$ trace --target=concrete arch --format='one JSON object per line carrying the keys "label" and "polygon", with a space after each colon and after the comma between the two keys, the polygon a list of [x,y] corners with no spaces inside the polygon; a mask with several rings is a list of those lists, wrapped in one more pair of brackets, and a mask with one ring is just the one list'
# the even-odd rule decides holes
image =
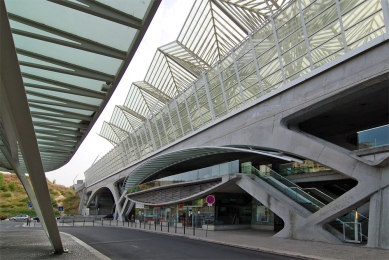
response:
{"label": "concrete arch", "polygon": [[111,189],[110,188],[105,186],[98,189],[93,192],[92,193],[86,205],[87,208],[89,208],[89,214],[92,215],[105,215],[113,213],[113,211],[116,205],[115,201],[114,196]]}

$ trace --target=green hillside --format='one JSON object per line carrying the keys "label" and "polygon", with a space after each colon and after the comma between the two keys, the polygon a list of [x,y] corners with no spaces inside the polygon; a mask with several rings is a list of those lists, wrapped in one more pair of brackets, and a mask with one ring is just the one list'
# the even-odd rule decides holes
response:
{"label": "green hillside", "polygon": [[[16,174],[6,174],[0,172],[0,215],[14,216],[20,214],[27,214],[31,216],[37,216],[33,207],[31,211],[27,208],[30,201],[23,187]],[[78,206],[80,201],[79,197],[73,188],[69,188],[62,185],[54,184],[47,179],[46,178],[53,206],[53,210],[57,216],[59,215],[58,206],[64,206],[65,212],[67,214],[78,214]]]}

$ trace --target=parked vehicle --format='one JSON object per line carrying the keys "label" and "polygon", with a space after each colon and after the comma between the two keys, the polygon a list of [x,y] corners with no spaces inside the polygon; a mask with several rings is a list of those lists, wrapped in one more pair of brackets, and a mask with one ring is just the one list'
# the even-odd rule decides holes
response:
{"label": "parked vehicle", "polygon": [[22,215],[18,215],[10,218],[9,220],[12,221],[16,221],[20,220],[25,221],[30,217],[28,215],[20,214]]}
{"label": "parked vehicle", "polygon": [[64,215],[59,218],[61,219],[66,218],[70,218],[75,216],[71,214],[64,214]]}
{"label": "parked vehicle", "polygon": [[113,214],[109,214],[103,217],[101,218],[104,220],[113,220]]}

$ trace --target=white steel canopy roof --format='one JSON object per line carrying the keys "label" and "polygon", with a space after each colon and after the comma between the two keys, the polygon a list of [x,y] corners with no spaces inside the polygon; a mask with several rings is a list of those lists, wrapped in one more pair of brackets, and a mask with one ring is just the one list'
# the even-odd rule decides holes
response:
{"label": "white steel canopy roof", "polygon": [[[160,2],[159,0],[115,1],[102,0],[96,1],[80,0],[76,1],[64,0],[52,0],[16,1],[6,0],[5,4],[15,46],[21,74],[26,93],[41,157],[45,171],[49,171],[59,168],[69,161],[91,128],[105,106],[119,82],[134,54]],[[8,162],[0,151],[0,170],[13,171]],[[0,134],[0,145],[7,143],[4,130]],[[25,172],[22,156],[19,160]]]}
{"label": "white steel canopy roof", "polygon": [[194,147],[173,152],[153,157],[137,167],[134,171],[129,174],[125,180],[124,183],[125,190],[128,190],[133,187],[140,184],[144,180],[158,172],[173,165],[196,158],[198,158],[216,154],[231,153],[238,153],[236,152],[245,153],[252,153],[256,154],[263,155],[288,161],[300,161],[300,159],[292,157],[271,151],[259,150],[242,147],[208,147],[205,146],[201,147]]}
{"label": "white steel canopy roof", "polygon": [[287,5],[290,0],[258,0],[248,1],[226,0],[197,0],[194,4],[176,40],[158,48],[147,73],[143,81],[132,83],[126,101],[119,111],[115,110],[111,117],[110,121],[103,124],[100,135],[114,145],[125,139],[128,135],[144,124],[151,115],[156,114],[170,101],[190,87],[191,83],[199,77],[202,71],[210,68],[217,61],[229,53],[232,48],[242,41],[247,34],[264,24],[270,16]]}

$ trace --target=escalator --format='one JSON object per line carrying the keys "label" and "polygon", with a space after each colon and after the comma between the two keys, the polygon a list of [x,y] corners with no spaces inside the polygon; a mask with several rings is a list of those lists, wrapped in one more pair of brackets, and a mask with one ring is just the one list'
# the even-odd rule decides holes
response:
{"label": "escalator", "polygon": [[[329,203],[334,200],[325,194],[317,190],[313,192],[310,190],[309,194],[296,184],[288,180],[271,169],[267,167],[265,173],[252,166],[251,173],[257,176],[299,204],[312,213],[317,211]],[[368,223],[368,219],[354,210],[349,213],[337,218],[328,224],[333,228],[343,234],[343,240],[349,242],[362,241],[362,238],[367,241],[367,228],[361,230],[361,225],[360,221]],[[359,222],[354,222],[356,218]],[[333,234],[332,230],[328,230]],[[337,236],[339,239],[339,234]]]}

